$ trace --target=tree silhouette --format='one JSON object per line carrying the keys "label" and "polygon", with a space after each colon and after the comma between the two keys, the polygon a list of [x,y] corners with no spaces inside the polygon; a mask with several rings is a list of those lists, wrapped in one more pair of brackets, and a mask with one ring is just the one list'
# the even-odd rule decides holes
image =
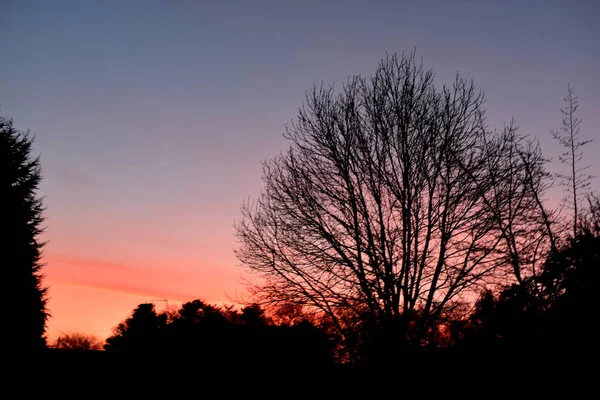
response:
{"label": "tree silhouette", "polygon": [[595,303],[596,283],[600,277],[600,233],[587,230],[581,230],[573,240],[561,251],[549,259],[539,279],[544,289],[544,294],[548,304],[547,316],[548,320],[548,337],[557,345],[565,347],[579,347],[590,346],[595,340],[595,318],[596,310]]}
{"label": "tree silhouette", "polygon": [[470,318],[470,324],[462,327],[461,347],[481,349],[499,349],[517,351],[532,351],[537,349],[546,352],[581,350],[592,346],[595,340],[595,283],[599,277],[600,257],[600,234],[583,228],[578,231],[577,236],[557,251],[550,254],[539,274],[527,278],[522,283],[507,286],[496,296],[490,291],[485,291],[480,297]]}
{"label": "tree silhouette", "polygon": [[57,349],[74,350],[100,350],[104,347],[101,341],[97,336],[80,333],[74,332],[76,333],[70,333],[62,334],[56,341],[52,347]]}
{"label": "tree silhouette", "polygon": [[486,128],[482,94],[468,81],[457,76],[452,87],[434,88],[433,73],[415,62],[415,55],[384,58],[372,78],[352,77],[336,96],[333,88],[314,87],[284,136],[292,143],[287,152],[263,164],[264,190],[257,201],[242,205],[243,219],[235,225],[240,245],[235,253],[244,266],[261,277],[261,285],[249,288],[259,304],[295,303],[328,319],[347,343],[365,342],[355,330],[358,320],[383,354],[392,348],[403,348],[402,341],[418,345],[425,343],[433,325],[462,297],[479,290],[476,286],[489,279],[505,279],[508,273],[520,281],[544,255],[537,253],[548,238],[539,200],[544,189],[543,161],[535,143],[518,134],[512,123],[499,133]]}
{"label": "tree silhouette", "polygon": [[257,304],[252,304],[243,308],[239,317],[239,323],[243,325],[259,326],[263,326],[268,324],[268,320],[263,309]]}
{"label": "tree silhouette", "polygon": [[175,320],[191,324],[220,325],[227,323],[227,319],[223,314],[221,310],[200,300],[195,300],[191,302],[184,303],[178,313],[179,317]]}
{"label": "tree silhouette", "polygon": [[49,313],[46,307],[47,299],[47,288],[43,284],[41,253],[43,243],[39,242],[39,235],[42,231],[43,213],[42,199],[36,195],[42,178],[39,158],[31,156],[33,139],[30,135],[14,128],[12,120],[0,116],[0,208],[3,214],[1,219],[4,234],[1,242],[5,275],[5,280],[11,287],[13,305],[10,312],[13,316],[14,327],[6,331],[11,338],[8,342],[20,349],[34,349],[44,347],[46,342],[45,335],[46,323]]}
{"label": "tree silhouette", "polygon": [[131,316],[117,326],[114,331],[114,334],[106,340],[105,350],[110,351],[134,351],[138,352],[142,351],[149,352],[156,350],[157,346],[160,342],[160,335],[165,327],[167,322],[167,318],[165,314],[157,314],[154,305],[150,303],[140,304],[133,312]]}
{"label": "tree silhouette", "polygon": [[255,364],[262,363],[293,365],[299,363],[317,366],[332,363],[332,347],[330,339],[326,333],[307,320],[300,320],[292,325],[274,325],[263,309],[257,305],[250,305],[238,311],[230,307],[218,307],[199,300],[195,300],[184,304],[170,320],[166,314],[156,314],[153,304],[141,304],[133,311],[131,316],[116,327],[114,335],[107,339],[105,348],[109,354],[128,354],[158,356],[166,355],[194,357],[200,362],[212,364],[219,363]]}
{"label": "tree silhouette", "polygon": [[200,300],[195,300],[183,304],[176,315],[166,328],[165,333],[162,337],[164,341],[162,346],[166,351],[191,352],[197,352],[205,350],[212,351],[219,346],[220,341],[226,341],[230,334],[229,323],[228,319],[220,308],[206,303]]}
{"label": "tree silhouette", "polygon": [[270,320],[277,325],[284,326],[294,326],[306,322],[314,325],[318,322],[314,315],[305,312],[301,305],[290,303],[282,303],[277,305],[269,312]]}
{"label": "tree silhouette", "polygon": [[577,231],[580,221],[580,216],[579,214],[580,206],[579,202],[583,191],[589,187],[592,176],[585,173],[589,166],[581,166],[580,163],[583,157],[582,147],[591,142],[591,140],[581,140],[579,136],[581,121],[576,115],[579,106],[578,99],[574,92],[574,88],[569,84],[566,97],[564,98],[565,106],[560,110],[564,117],[562,120],[561,132],[552,131],[553,137],[566,149],[565,152],[559,155],[559,160],[569,166],[569,172],[565,174],[557,174],[567,188],[571,201],[570,203],[573,210],[572,233],[573,237],[577,236]]}
{"label": "tree silhouette", "polygon": [[582,230],[596,235],[600,235],[600,196],[591,192],[588,196],[588,206],[586,214],[581,223]]}

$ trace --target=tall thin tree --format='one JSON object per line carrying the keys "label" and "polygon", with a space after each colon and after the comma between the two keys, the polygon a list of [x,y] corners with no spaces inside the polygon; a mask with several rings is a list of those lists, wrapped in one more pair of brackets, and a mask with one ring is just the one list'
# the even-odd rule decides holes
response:
{"label": "tall thin tree", "polygon": [[42,231],[43,209],[42,200],[37,194],[42,177],[39,157],[31,157],[33,138],[27,133],[15,129],[11,120],[0,116],[0,211],[3,215],[0,219],[3,233],[0,242],[5,283],[12,288],[11,301],[12,305],[8,312],[13,314],[10,319],[16,326],[8,330],[12,337],[10,341],[11,345],[26,350],[45,347],[45,338],[46,322],[49,315],[47,308],[47,288],[43,284],[41,253],[43,244],[38,238]]}
{"label": "tall thin tree", "polygon": [[579,136],[581,119],[575,115],[579,107],[578,96],[575,95],[574,89],[569,83],[566,97],[564,99],[565,105],[561,110],[563,115],[562,124],[560,131],[552,131],[552,136],[566,149],[565,152],[559,155],[559,160],[564,164],[569,165],[569,172],[565,174],[561,173],[557,175],[568,188],[572,202],[573,214],[573,237],[577,237],[577,231],[579,220],[579,198],[583,191],[589,187],[592,176],[584,172],[589,168],[589,165],[584,166],[580,166],[583,155],[581,148],[593,140],[581,140]]}

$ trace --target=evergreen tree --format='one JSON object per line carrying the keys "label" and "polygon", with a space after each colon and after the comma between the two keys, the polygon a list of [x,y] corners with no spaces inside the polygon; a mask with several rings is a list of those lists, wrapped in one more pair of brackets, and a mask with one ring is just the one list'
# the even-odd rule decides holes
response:
{"label": "evergreen tree", "polygon": [[42,272],[41,251],[44,244],[39,241],[39,236],[42,231],[43,211],[42,199],[36,195],[42,178],[39,158],[31,155],[33,139],[29,134],[15,129],[11,120],[0,116],[0,201],[2,237],[0,243],[5,274],[6,285],[10,287],[12,321],[16,322],[14,327],[7,331],[12,337],[11,345],[26,350],[45,347],[45,337],[46,323],[49,313],[46,307],[47,301],[47,289],[42,282],[43,276]]}

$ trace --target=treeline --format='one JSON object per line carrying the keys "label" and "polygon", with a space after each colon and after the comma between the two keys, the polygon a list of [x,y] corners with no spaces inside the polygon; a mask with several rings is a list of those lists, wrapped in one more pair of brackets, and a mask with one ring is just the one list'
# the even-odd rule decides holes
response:
{"label": "treeline", "polygon": [[114,330],[114,335],[108,338],[104,347],[107,353],[123,353],[158,356],[167,355],[193,355],[201,357],[203,362],[225,360],[268,361],[276,363],[309,363],[313,365],[327,365],[332,363],[332,344],[325,332],[314,325],[308,317],[300,316],[294,307],[282,308],[270,318],[262,308],[256,305],[249,305],[239,311],[231,307],[218,307],[199,300],[195,300],[183,304],[177,312],[168,311],[157,313],[154,304],[148,303],[139,305],[126,320],[119,324]]}

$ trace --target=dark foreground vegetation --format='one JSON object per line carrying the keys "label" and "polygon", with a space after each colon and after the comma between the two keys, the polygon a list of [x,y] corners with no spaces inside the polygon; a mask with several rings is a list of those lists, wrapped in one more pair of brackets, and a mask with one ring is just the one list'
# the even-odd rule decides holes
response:
{"label": "dark foreground vegetation", "polygon": [[[595,338],[594,305],[594,287],[600,263],[600,226],[597,220],[594,226],[583,228],[578,236],[547,261],[537,277],[531,277],[521,285],[509,285],[496,296],[490,291],[483,292],[470,312],[462,317],[439,320],[430,330],[430,341],[425,345],[399,347],[397,337],[387,338],[382,329],[356,320],[353,333],[358,341],[356,367],[380,367],[388,365],[397,368],[428,362],[506,362],[510,360],[536,364],[538,368],[555,368],[557,360],[571,359],[588,360]],[[140,304],[129,317],[115,328],[114,335],[107,339],[103,351],[49,349],[46,354],[53,359],[74,362],[115,362],[123,367],[175,361],[194,363],[200,360],[203,365],[250,367],[330,367],[344,361],[344,342],[328,324],[327,320],[303,312],[301,307],[288,304],[265,311],[257,305],[247,306],[239,312],[230,307],[218,307],[196,300],[185,304],[176,312],[157,313],[153,304]],[[550,365],[539,365],[540,360],[553,360]]]}
{"label": "dark foreground vegetation", "polygon": [[240,313],[232,309],[220,309],[197,300],[183,305],[176,314],[163,313],[157,314],[152,304],[141,304],[133,311],[132,316],[117,327],[114,335],[107,339],[105,347],[107,353],[172,354],[183,356],[194,354],[202,358],[216,361],[220,359],[255,360],[267,360],[278,363],[312,363],[316,365],[325,365],[332,362],[331,345],[326,335],[307,320],[303,319],[291,324],[272,324],[258,306],[247,306]]}

